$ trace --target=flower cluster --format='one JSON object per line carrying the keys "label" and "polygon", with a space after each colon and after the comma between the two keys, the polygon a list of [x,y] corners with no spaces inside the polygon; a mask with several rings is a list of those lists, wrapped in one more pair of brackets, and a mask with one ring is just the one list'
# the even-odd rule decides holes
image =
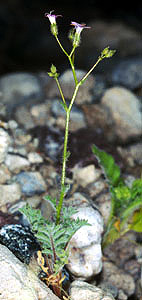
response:
{"label": "flower cluster", "polygon": [[[72,43],[74,47],[78,47],[80,43],[80,35],[83,29],[87,28],[91,28],[85,25],[87,24],[80,24],[76,22],[73,22],[72,20],[71,25],[75,27],[75,32],[74,30],[70,32],[69,37],[72,42]],[[57,17],[62,17],[62,15],[57,15],[53,14],[52,15],[53,11],[53,10],[49,12],[51,13],[45,13],[45,18],[46,16],[49,20],[51,25],[51,33],[55,36],[59,35],[58,34],[58,29],[56,21]]]}

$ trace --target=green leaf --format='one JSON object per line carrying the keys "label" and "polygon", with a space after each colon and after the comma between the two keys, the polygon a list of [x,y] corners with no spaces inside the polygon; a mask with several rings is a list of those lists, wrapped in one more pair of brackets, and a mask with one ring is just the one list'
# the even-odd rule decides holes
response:
{"label": "green leaf", "polygon": [[114,158],[110,155],[108,154],[104,151],[99,150],[95,145],[93,145],[92,150],[95,155],[99,161],[101,165],[103,168],[105,174],[111,185],[114,186],[118,185],[118,184],[120,181],[120,170],[119,166],[115,163]]}
{"label": "green leaf", "polygon": [[141,209],[135,212],[134,213],[132,219],[132,224],[130,226],[130,230],[133,230],[137,232],[142,232],[142,207]]}

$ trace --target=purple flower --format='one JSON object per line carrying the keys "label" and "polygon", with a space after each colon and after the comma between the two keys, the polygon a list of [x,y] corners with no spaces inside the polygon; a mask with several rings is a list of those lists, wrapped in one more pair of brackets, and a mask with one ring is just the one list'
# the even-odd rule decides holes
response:
{"label": "purple flower", "polygon": [[51,13],[55,10],[51,10],[53,11],[50,11],[50,13],[45,13],[45,18],[46,16],[49,20],[51,24],[52,25],[56,24],[56,18],[58,17],[62,17],[62,15],[55,15]]}
{"label": "purple flower", "polygon": [[87,24],[80,24],[76,22],[71,22],[71,25],[75,26],[76,32],[76,34],[80,35],[81,31],[85,28],[91,28],[85,25]]}

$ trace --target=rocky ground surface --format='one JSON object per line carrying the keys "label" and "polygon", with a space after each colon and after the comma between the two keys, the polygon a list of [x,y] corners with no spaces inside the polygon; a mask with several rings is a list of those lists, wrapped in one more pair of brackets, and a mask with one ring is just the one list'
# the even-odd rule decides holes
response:
{"label": "rocky ground surface", "polygon": [[[90,75],[78,92],[77,98],[71,114],[69,142],[70,157],[67,170],[67,182],[71,185],[71,189],[66,200],[66,204],[76,206],[79,211],[79,215],[87,218],[92,225],[89,234],[81,231],[74,236],[70,245],[70,263],[67,270],[73,275],[70,286],[71,300],[101,299],[105,300],[116,299],[123,300],[132,299],[137,300],[142,298],[141,260],[142,250],[139,245],[142,241],[142,235],[131,232],[101,252],[101,236],[109,215],[111,198],[106,181],[90,148],[94,144],[113,155],[127,181],[131,182],[141,176],[142,168],[142,59],[139,55],[142,49],[142,44],[139,34],[128,26],[120,23],[111,24],[103,21],[98,21],[91,24],[95,31],[91,30],[82,43],[82,50],[79,58],[81,63],[85,56],[85,66],[91,65],[93,55],[109,44],[112,47],[119,50],[119,55],[109,60],[103,62],[96,72]],[[18,223],[25,224],[24,220],[17,210],[28,203],[35,208],[40,208],[44,216],[48,217],[51,212],[48,202],[44,200],[44,196],[48,194],[58,198],[65,122],[65,114],[59,101],[60,97],[54,81],[48,77],[45,71],[33,73],[29,72],[10,73],[0,77],[0,187],[0,227],[6,224],[14,224]],[[3,276],[0,282],[0,299],[11,300],[27,299],[32,300],[57,299],[35,275],[35,271],[30,270],[5,247],[0,244],[0,262]],[[67,101],[69,101],[74,88],[74,84],[71,71],[67,69],[59,78]],[[82,77],[85,71],[78,69],[77,74],[78,78]],[[86,53],[88,46],[91,51],[89,57]],[[9,286],[7,289],[7,274],[9,274]],[[6,289],[7,294],[3,294]]]}

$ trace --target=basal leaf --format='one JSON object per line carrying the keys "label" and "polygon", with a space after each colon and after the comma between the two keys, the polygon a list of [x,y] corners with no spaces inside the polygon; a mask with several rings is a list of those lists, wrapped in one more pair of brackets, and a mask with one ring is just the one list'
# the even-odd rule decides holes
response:
{"label": "basal leaf", "polygon": [[132,222],[130,226],[130,230],[133,230],[137,232],[142,232],[142,207],[141,209],[135,212],[134,213],[132,218]]}
{"label": "basal leaf", "polygon": [[95,155],[99,161],[99,162],[103,168],[106,176],[112,186],[116,186],[119,183],[120,179],[120,169],[118,165],[115,162],[112,156],[108,154],[104,151],[100,150],[94,145],[93,144],[92,150]]}

